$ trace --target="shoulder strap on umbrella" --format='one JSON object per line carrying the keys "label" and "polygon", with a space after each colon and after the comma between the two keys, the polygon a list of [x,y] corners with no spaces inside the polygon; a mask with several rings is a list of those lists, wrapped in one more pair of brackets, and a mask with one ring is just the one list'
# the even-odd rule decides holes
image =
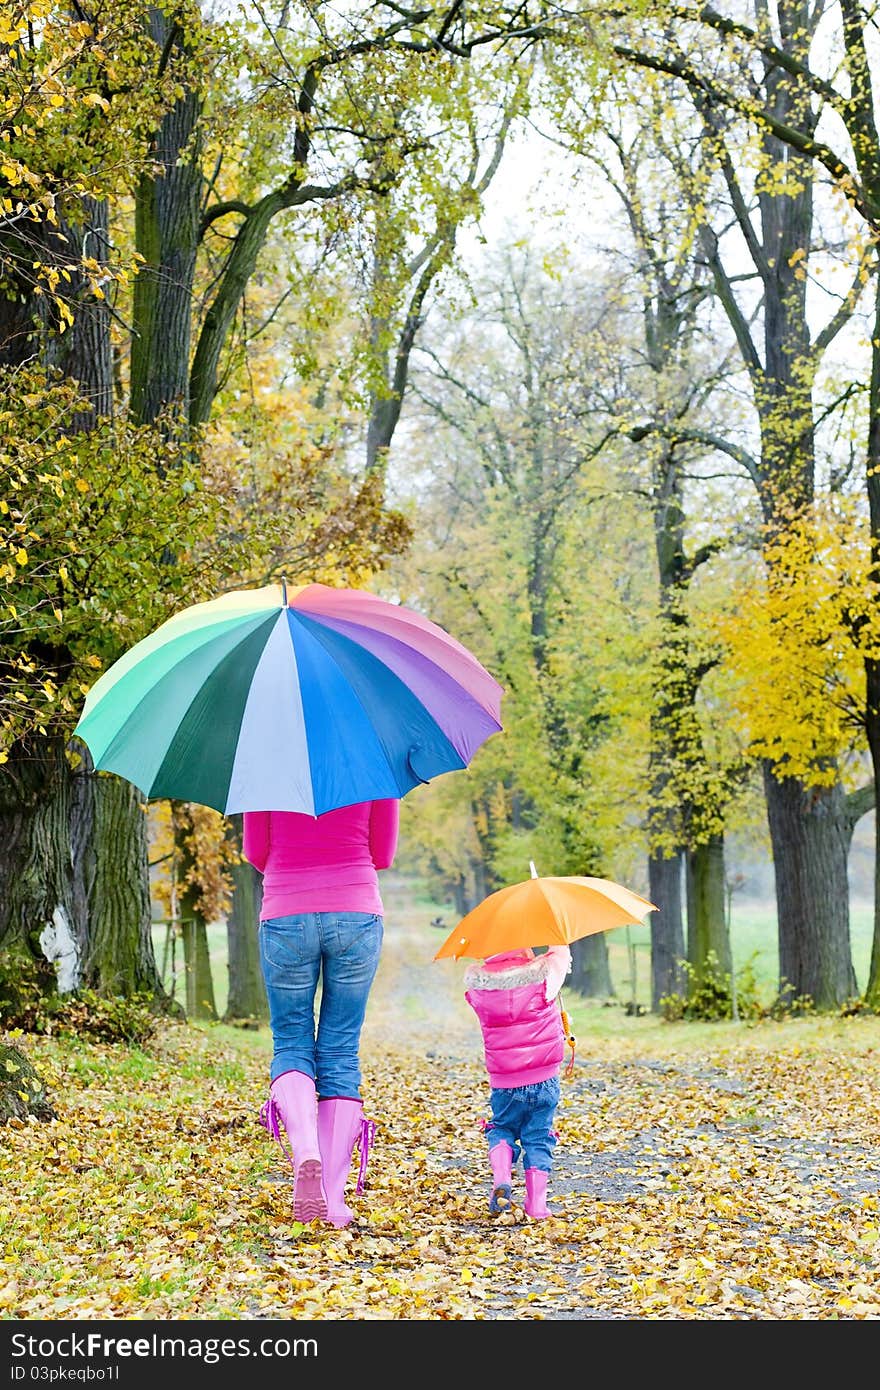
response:
{"label": "shoulder strap on umbrella", "polygon": [[573,1032],[568,1014],[562,1002],[561,989],[558,996],[562,1022],[566,1043],[570,1050],[570,1055],[565,1069],[564,1076],[569,1077],[573,1074],[575,1058],[576,1038]]}

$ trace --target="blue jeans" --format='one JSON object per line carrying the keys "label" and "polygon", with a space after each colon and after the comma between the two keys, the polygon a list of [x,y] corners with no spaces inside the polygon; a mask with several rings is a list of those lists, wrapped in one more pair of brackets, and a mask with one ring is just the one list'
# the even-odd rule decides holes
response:
{"label": "blue jeans", "polygon": [[559,1077],[554,1076],[544,1081],[517,1087],[491,1089],[490,1098],[493,1120],[487,1131],[489,1150],[504,1140],[512,1147],[514,1165],[518,1160],[520,1145],[522,1149],[524,1169],[534,1168],[549,1172],[552,1165],[552,1153],[557,1141],[552,1127],[561,1092]]}
{"label": "blue jeans", "polygon": [[[270,1071],[271,1081],[286,1071],[297,1070],[314,1078],[320,1098],[345,1097],[360,1099],[359,1045],[369,992],[378,966],[383,936],[383,918],[374,914],[354,912],[311,912],[264,920],[259,929],[260,960],[267,993],[274,1050]],[[321,995],[316,1028],[315,1005],[320,977]]]}

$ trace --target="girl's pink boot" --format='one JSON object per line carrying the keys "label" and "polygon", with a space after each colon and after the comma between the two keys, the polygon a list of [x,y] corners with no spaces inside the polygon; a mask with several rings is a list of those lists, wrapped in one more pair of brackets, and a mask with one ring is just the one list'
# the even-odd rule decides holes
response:
{"label": "girl's pink boot", "polygon": [[512,1204],[511,1183],[513,1150],[506,1141],[501,1141],[489,1150],[489,1157],[493,1178],[493,1189],[488,1209],[493,1216],[511,1209]]}
{"label": "girl's pink boot", "polygon": [[546,1203],[548,1176],[546,1171],[531,1168],[525,1170],[526,1198],[524,1204],[524,1208],[526,1215],[533,1219],[542,1219],[553,1216]]}

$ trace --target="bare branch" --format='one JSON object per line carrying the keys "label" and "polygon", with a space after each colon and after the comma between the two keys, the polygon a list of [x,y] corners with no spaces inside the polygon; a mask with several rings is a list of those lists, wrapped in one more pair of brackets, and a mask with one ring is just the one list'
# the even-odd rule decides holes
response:
{"label": "bare branch", "polygon": [[652,421],[640,426],[636,426],[626,433],[633,442],[639,442],[653,433],[677,442],[689,442],[703,444],[732,458],[745,470],[757,486],[760,484],[760,469],[757,461],[746,449],[711,432],[696,428],[677,426],[658,421]]}

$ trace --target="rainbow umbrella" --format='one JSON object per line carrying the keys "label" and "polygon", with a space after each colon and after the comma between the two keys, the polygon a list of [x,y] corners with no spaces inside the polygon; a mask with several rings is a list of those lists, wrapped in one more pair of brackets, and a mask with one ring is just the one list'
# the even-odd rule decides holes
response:
{"label": "rainbow umbrella", "polygon": [[315,583],[292,588],[283,583],[227,594],[182,610],[129,650],[102,675],[89,692],[75,733],[87,746],[96,767],[122,775],[148,797],[195,801],[228,814],[248,810],[286,810],[316,814],[365,800],[400,797],[439,774],[465,768],[480,745],[500,728],[501,687],[475,657],[446,631],[413,610],[356,589],[339,589]]}

